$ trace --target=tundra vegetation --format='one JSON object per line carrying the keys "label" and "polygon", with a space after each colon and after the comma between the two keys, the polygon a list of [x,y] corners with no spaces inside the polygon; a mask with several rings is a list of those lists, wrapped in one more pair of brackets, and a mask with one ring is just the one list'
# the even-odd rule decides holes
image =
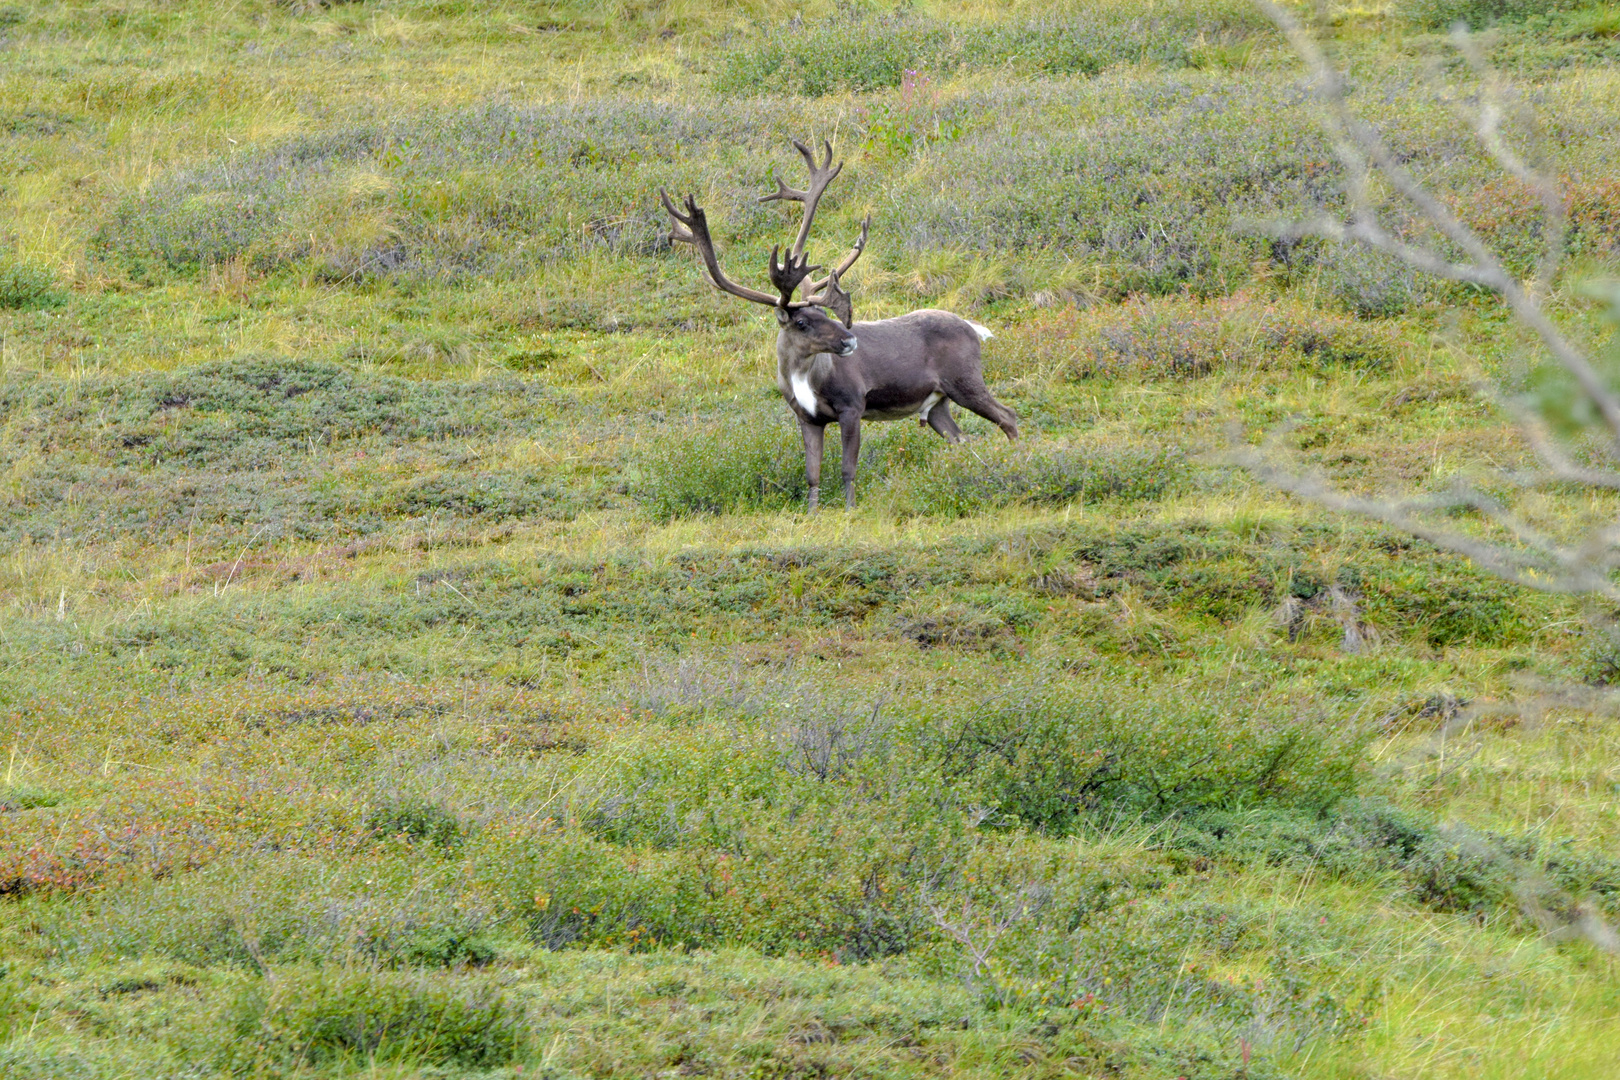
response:
{"label": "tundra vegetation", "polygon": [[[1431,544],[1294,500],[1230,466],[1229,439],[1271,448],[1350,493],[1442,492],[1530,461],[1511,410],[1476,387],[1557,393],[1529,333],[1491,295],[1318,239],[1275,239],[1252,224],[1343,211],[1340,171],[1295,54],[1245,0],[912,3],[372,0],[357,3],[7,2],[0,26],[0,1077],[207,1076],[1569,1078],[1619,1075],[1620,735],[1604,688],[1620,676],[1610,605],[1521,588]],[[1444,35],[1461,18],[1524,101],[1503,132],[1562,186],[1568,257],[1544,304],[1565,335],[1616,369],[1604,282],[1620,272],[1620,8],[1577,0],[1398,0],[1317,11],[1316,33],[1351,72],[1350,99],[1438,197],[1528,279],[1542,243],[1535,195],[1501,173],[1458,117],[1480,88]],[[699,193],[733,268],[760,267],[792,218],[755,200],[792,136],[834,139],[850,162],[818,220],[835,246],[872,213],[870,248],[848,278],[868,319],[936,305],[992,326],[985,376],[1024,429],[1015,446],[972,415],[956,447],[911,424],[876,425],[862,448],[859,509],[807,516],[799,437],[774,385],[773,318],[719,296],[666,236],[658,188]],[[1546,531],[1615,516],[1612,493],[1504,490]],[[1489,527],[1464,505],[1450,528]]]}

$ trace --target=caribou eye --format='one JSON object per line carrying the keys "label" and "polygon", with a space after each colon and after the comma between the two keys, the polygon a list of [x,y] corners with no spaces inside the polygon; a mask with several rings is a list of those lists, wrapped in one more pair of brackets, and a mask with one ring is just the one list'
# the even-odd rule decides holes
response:
{"label": "caribou eye", "polygon": [[796,320],[795,325],[796,328],[801,331],[807,330],[807,323],[802,319],[800,320]]}

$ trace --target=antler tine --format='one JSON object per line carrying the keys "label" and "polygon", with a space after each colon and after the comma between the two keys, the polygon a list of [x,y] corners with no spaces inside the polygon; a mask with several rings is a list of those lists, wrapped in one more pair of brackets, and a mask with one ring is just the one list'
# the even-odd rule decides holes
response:
{"label": "antler tine", "polygon": [[834,270],[819,285],[807,299],[807,303],[822,307],[838,315],[846,328],[852,327],[853,306],[850,294],[839,286],[839,270]]}
{"label": "antler tine", "polygon": [[845,258],[826,278],[811,283],[809,290],[811,294],[819,294],[830,284],[836,288],[838,279],[848,272],[863,253],[868,239],[870,220],[870,213],[863,219],[860,235],[854,243],[851,251]]}
{"label": "antler tine", "polygon": [[824,142],[826,154],[825,162],[820,168],[816,165],[813,152],[795,139],[795,145],[808,164],[811,174],[809,186],[803,199],[804,215],[793,249],[795,254],[802,257],[820,199],[829,183],[838,176],[843,166],[842,162],[832,166],[832,149],[829,142]]}
{"label": "antler tine", "polygon": [[819,200],[828,184],[839,175],[844,163],[832,164],[833,151],[829,141],[823,140],[824,161],[818,166],[814,150],[794,137],[791,143],[804,160],[810,172],[810,185],[803,191],[789,187],[778,177],[776,181],[777,190],[759,199],[761,203],[772,201],[797,201],[804,204],[804,217],[791,251],[796,258],[802,257]]}
{"label": "antler tine", "polygon": [[[666,191],[660,187],[660,198],[666,210],[672,218],[672,226],[669,239],[673,242],[693,244],[696,238],[690,228],[693,218],[689,216],[683,216],[678,212]],[[688,196],[689,203],[692,196]]]}
{"label": "antler tine", "polygon": [[789,188],[780,178],[776,178],[778,189],[775,193],[768,194],[759,198],[760,203],[779,200],[786,201],[803,201],[808,193]]}
{"label": "antler tine", "polygon": [[770,262],[770,279],[781,295],[781,306],[786,307],[792,303],[793,294],[806,277],[822,267],[808,265],[807,260],[801,256],[796,257],[791,251],[779,262],[780,245],[773,247]]}
{"label": "antler tine", "polygon": [[721,271],[707,225],[705,212],[696,204],[694,195],[688,194],[685,198],[686,215],[681,214],[664,190],[660,188],[660,196],[664,206],[674,222],[670,235],[672,241],[692,244],[699,251],[713,284],[721,290],[743,299],[773,307],[784,306],[792,293],[787,294],[781,301],[763,292],[733,282]]}

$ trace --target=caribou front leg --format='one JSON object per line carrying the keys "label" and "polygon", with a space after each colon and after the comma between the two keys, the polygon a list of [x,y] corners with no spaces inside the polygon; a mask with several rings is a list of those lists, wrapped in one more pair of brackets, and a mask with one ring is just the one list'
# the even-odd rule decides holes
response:
{"label": "caribou front leg", "polygon": [[801,418],[800,423],[806,458],[806,471],[808,483],[808,512],[814,513],[818,508],[824,441],[824,429]]}
{"label": "caribou front leg", "polygon": [[839,421],[842,445],[842,467],[841,472],[847,511],[855,508],[855,480],[860,447],[860,413],[852,412],[840,416]]}

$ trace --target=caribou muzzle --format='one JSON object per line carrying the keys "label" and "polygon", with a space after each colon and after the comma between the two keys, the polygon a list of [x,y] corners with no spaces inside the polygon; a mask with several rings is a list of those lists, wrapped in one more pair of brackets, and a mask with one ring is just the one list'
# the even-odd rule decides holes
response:
{"label": "caribou muzzle", "polygon": [[849,356],[855,352],[858,344],[858,338],[854,336],[850,336],[838,351],[838,355],[843,356]]}

